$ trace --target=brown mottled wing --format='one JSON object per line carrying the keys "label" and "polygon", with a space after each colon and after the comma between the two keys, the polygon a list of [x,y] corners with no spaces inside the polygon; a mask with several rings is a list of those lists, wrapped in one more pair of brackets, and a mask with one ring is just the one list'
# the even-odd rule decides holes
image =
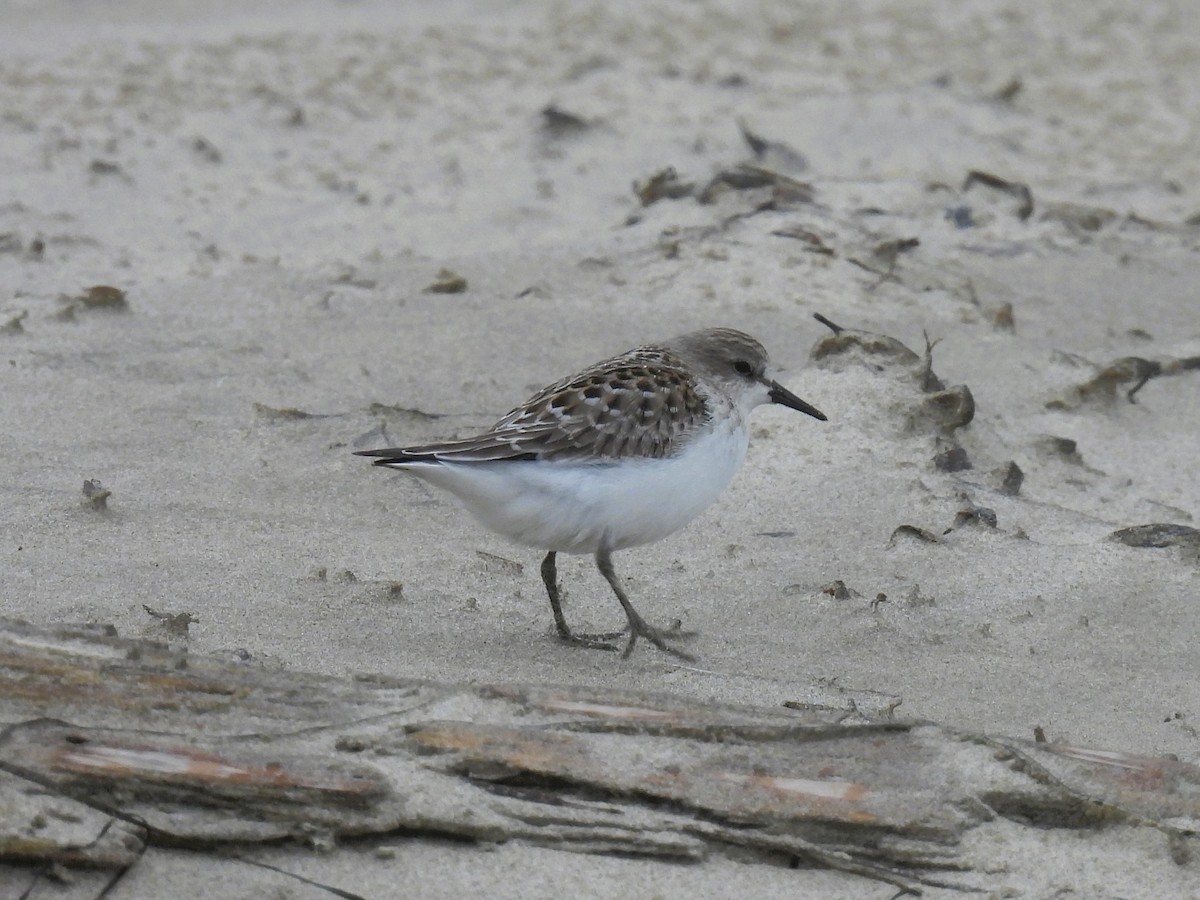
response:
{"label": "brown mottled wing", "polygon": [[381,457],[377,465],[427,461],[552,460],[615,460],[632,457],[659,458],[675,454],[694,430],[709,419],[709,409],[679,358],[660,347],[633,350],[545,388],[520,407],[508,413],[488,431],[474,437],[417,447],[370,451],[360,454]]}

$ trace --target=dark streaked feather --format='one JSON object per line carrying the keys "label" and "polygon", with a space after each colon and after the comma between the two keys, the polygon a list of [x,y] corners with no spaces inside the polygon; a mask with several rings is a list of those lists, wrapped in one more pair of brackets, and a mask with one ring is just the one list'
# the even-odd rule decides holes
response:
{"label": "dark streaked feather", "polygon": [[712,411],[697,389],[695,377],[676,354],[663,347],[642,347],[615,357],[545,388],[521,406],[509,412],[491,428],[478,436],[415,447],[362,451],[357,455],[378,457],[377,465],[446,461],[473,462],[507,460],[567,460],[612,461],[625,458],[659,458],[675,454],[697,428],[709,420]]}

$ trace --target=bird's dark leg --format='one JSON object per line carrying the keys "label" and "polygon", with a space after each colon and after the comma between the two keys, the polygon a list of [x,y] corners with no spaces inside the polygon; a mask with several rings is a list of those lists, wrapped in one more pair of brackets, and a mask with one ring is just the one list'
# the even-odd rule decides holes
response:
{"label": "bird's dark leg", "polygon": [[543,561],[541,567],[541,575],[547,591],[557,631],[561,640],[579,646],[595,649],[614,651],[618,648],[609,642],[619,637],[623,632],[604,634],[577,634],[571,631],[567,624],[562,610],[556,571],[556,551],[549,551]]}
{"label": "bird's dark leg", "polygon": [[629,639],[622,656],[628,657],[632,653],[638,637],[644,637],[659,649],[686,661],[694,661],[694,657],[666,643],[667,636],[676,639],[690,637],[689,633],[681,632],[676,629],[665,630],[653,628],[641,617],[626,595],[616,575],[611,558],[611,554],[607,549],[602,549],[595,554],[596,566],[609,584],[627,615],[628,623]]}
{"label": "bird's dark leg", "polygon": [[562,639],[569,639],[571,635],[569,628],[566,623],[561,607],[557,582],[556,565],[556,551],[549,551],[543,560],[540,571],[544,583],[547,590],[557,631]]}

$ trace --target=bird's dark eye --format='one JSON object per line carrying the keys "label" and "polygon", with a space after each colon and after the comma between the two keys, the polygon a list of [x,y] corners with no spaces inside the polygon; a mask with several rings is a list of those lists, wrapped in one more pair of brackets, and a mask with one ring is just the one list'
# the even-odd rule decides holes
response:
{"label": "bird's dark eye", "polygon": [[753,373],[753,368],[751,364],[744,360],[736,360],[733,365],[734,370],[739,374],[745,376],[751,376]]}

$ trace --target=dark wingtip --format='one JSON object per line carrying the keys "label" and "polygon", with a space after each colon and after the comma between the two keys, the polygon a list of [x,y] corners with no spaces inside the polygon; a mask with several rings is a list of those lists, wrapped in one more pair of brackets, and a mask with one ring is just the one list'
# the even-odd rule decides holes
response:
{"label": "dark wingtip", "polygon": [[403,457],[398,454],[398,450],[394,448],[387,448],[385,449],[353,451],[354,455],[375,458],[373,464],[379,466],[384,466],[402,461]]}

